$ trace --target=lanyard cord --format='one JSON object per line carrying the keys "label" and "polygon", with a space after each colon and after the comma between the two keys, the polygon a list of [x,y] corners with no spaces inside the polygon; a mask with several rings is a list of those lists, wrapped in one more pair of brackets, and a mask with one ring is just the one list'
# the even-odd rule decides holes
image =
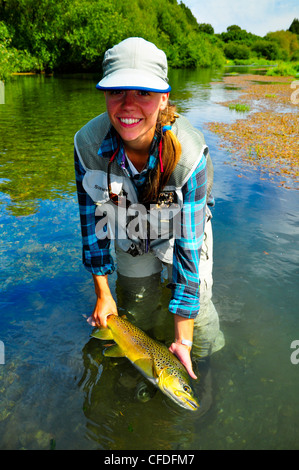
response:
{"label": "lanyard cord", "polygon": [[[158,154],[159,156],[160,170],[162,174],[164,171],[162,157],[162,137],[161,139],[158,146]],[[118,145],[117,148],[109,160],[109,163],[112,163],[119,151],[120,147],[119,137],[116,133]]]}
{"label": "lanyard cord", "polygon": [[113,162],[113,161],[118,153],[120,148],[120,143],[118,134],[116,134],[117,140],[117,148],[116,150],[110,158],[109,161],[109,163]]}
{"label": "lanyard cord", "polygon": [[159,157],[160,167],[160,169],[161,173],[165,172],[164,171],[162,159],[162,137],[159,143],[158,150]]}

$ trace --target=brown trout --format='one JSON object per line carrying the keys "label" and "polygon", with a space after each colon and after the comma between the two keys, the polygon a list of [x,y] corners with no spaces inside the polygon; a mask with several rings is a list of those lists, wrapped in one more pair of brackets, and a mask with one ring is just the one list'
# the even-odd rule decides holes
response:
{"label": "brown trout", "polygon": [[99,339],[106,340],[113,339],[116,344],[110,345],[104,352],[104,356],[115,357],[127,357],[138,370],[152,383],[171,399],[180,406],[189,410],[195,410],[199,408],[199,403],[194,396],[192,389],[189,383],[189,375],[185,368],[174,354],[170,352],[166,346],[154,340],[137,327],[130,322],[123,316],[110,315],[107,319],[107,328],[100,328],[91,334],[91,336]]}

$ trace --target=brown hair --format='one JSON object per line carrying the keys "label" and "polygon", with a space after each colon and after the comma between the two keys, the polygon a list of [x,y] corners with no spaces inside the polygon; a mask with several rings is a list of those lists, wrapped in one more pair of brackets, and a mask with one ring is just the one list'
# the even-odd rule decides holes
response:
{"label": "brown hair", "polygon": [[163,131],[163,126],[170,125],[170,127],[178,116],[176,113],[176,107],[168,102],[165,110],[159,111],[156,127],[156,132],[162,140],[162,156],[163,172],[161,172],[161,166],[159,162],[155,169],[149,172],[148,180],[140,197],[140,202],[147,204],[156,202],[159,194],[166,185],[180,158],[181,154],[181,145],[174,133],[170,130]]}

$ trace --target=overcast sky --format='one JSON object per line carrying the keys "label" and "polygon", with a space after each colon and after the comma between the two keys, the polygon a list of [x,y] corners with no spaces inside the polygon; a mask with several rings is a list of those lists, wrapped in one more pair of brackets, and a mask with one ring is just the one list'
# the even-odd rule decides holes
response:
{"label": "overcast sky", "polygon": [[228,26],[236,24],[247,31],[260,36],[265,36],[268,32],[288,29],[294,18],[299,18],[299,0],[182,0],[185,5],[189,7],[199,23],[208,23],[213,26],[215,33],[225,32]]}

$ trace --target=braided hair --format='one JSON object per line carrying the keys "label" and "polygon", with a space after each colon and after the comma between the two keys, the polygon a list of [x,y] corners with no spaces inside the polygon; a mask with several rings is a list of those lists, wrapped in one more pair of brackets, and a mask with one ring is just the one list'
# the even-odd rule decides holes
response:
{"label": "braided hair", "polygon": [[163,190],[175,168],[181,156],[181,145],[176,136],[171,130],[172,125],[178,116],[176,113],[176,106],[168,103],[165,109],[159,111],[156,127],[156,133],[160,139],[161,151],[161,162],[155,168],[149,172],[148,178],[139,201],[145,204],[156,203],[160,192]]}

